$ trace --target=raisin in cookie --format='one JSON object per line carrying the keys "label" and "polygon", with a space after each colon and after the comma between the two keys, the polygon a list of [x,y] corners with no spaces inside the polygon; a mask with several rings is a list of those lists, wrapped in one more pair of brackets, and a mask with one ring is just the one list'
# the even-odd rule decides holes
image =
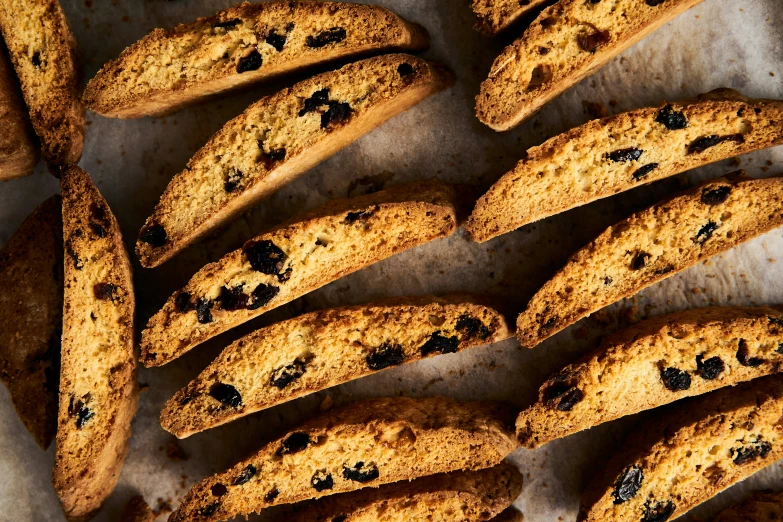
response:
{"label": "raisin in cookie", "polygon": [[542,12],[519,39],[505,49],[494,62],[487,80],[483,82],[477,99],[476,112],[482,122],[497,131],[509,130],[538,111],[541,107],[601,67],[608,61],[661,26],[703,0],[621,0],[609,1],[561,0]]}
{"label": "raisin in cookie", "polygon": [[38,161],[38,147],[35,141],[26,109],[13,68],[11,64],[4,44],[0,40],[0,121],[3,127],[3,131],[0,135],[0,181],[26,176],[32,172]]}
{"label": "raisin in cookie", "polygon": [[197,519],[201,522],[223,520],[257,511],[273,505],[289,503],[452,471],[484,469],[498,464],[515,448],[516,443],[508,425],[512,420],[509,409],[496,403],[460,403],[445,397],[416,399],[400,397],[369,400],[323,414],[282,437],[267,444],[254,454],[226,471],[205,479],[193,487],[169,520],[175,522]]}
{"label": "raisin in cookie", "polygon": [[534,10],[552,2],[552,0],[472,0],[472,9],[477,18],[475,28],[483,33],[493,36],[498,34],[503,31],[523,16],[534,11]]}
{"label": "raisin in cookie", "polygon": [[136,251],[143,265],[151,268],[166,261],[207,233],[222,225],[396,114],[404,111],[446,85],[448,76],[441,69],[413,56],[394,54],[363,60],[311,78],[253,104],[244,113],[227,123],[190,161],[186,169],[172,179],[138,237]]}
{"label": "raisin in cookie", "polygon": [[156,517],[149,505],[148,505],[142,496],[138,495],[131,498],[126,505],[121,518],[120,522],[154,522]]}
{"label": "raisin in cookie", "polygon": [[318,64],[369,53],[393,50],[424,50],[430,39],[422,27],[407,22],[388,10],[377,6],[332,2],[273,1],[254,4],[243,3],[192,23],[180,25],[170,30],[157,29],[124,51],[117,59],[107,63],[88,85],[83,97],[87,108],[104,116],[126,118],[165,114],[213,95]]}
{"label": "raisin in cookie", "polygon": [[679,516],[731,486],[783,457],[783,435],[780,430],[783,407],[783,375],[760,379],[667,406],[648,422],[636,427],[625,444],[625,449],[613,459],[584,493],[579,521],[587,522],[611,522],[615,521],[664,522]]}
{"label": "raisin in cookie", "polygon": [[84,109],[77,94],[78,84],[78,71],[75,40],[58,0],[4,0],[0,5],[0,29],[8,47],[34,129],[40,139],[44,160],[52,167],[78,163],[81,156],[85,130],[85,120]]}
{"label": "raisin in cookie", "polygon": [[439,522],[484,522],[499,514],[521,494],[523,479],[517,468],[509,464],[503,463],[495,467],[476,471],[460,471],[421,478],[410,482],[399,482],[346,494],[333,496],[309,503],[305,508],[290,517],[290,522],[399,522],[416,521]]}
{"label": "raisin in cookie", "polygon": [[458,197],[453,187],[436,182],[420,182],[350,199],[334,200],[313,211],[251,239],[243,247],[204,267],[152,317],[141,337],[142,361],[147,366],[159,366],[177,358],[195,346],[214,336],[355,271],[410,248],[454,233],[457,227],[456,206]]}
{"label": "raisin in cookie", "polygon": [[435,355],[452,353],[506,339],[511,335],[502,314],[467,295],[442,297],[407,297],[363,305],[317,311],[260,329],[234,342],[195,379],[168,401],[161,414],[162,427],[180,438],[223,424],[260,410],[382,370]]}
{"label": "raisin in cookie", "polygon": [[538,401],[520,414],[517,420],[517,432],[520,443],[527,448],[536,448],[552,440],[622,417],[688,397],[782,371],[783,367],[783,312],[765,307],[711,307],[672,313],[642,322],[604,338],[599,348],[578,363],[569,365],[553,375],[540,387]]}
{"label": "raisin in cookie", "polygon": [[524,159],[492,186],[478,201],[465,229],[475,241],[483,242],[537,220],[667,177],[707,164],[783,143],[783,101],[749,99],[730,89],[717,89],[694,100],[634,110],[611,117],[593,121],[552,138],[543,144],[528,150]]}
{"label": "raisin in cookie", "polygon": [[532,347],[577,321],[606,306],[631,295],[659,281],[783,224],[783,178],[775,178],[752,180],[738,174],[728,179],[718,179],[651,206],[610,227],[593,241],[571,257],[563,268],[535,294],[517,321],[517,338],[523,346]]}
{"label": "raisin in cookie", "polygon": [[783,492],[775,493],[771,491],[758,491],[743,503],[729,508],[720,513],[712,522],[783,522]]}
{"label": "raisin in cookie", "polygon": [[0,348],[0,377],[8,389],[12,401],[21,420],[40,446],[46,450],[56,433],[60,348],[63,302],[63,257],[61,204],[59,196],[54,196],[43,203],[29,216],[0,252]]}
{"label": "raisin in cookie", "polygon": [[58,425],[53,483],[68,519],[86,519],[97,511],[116,485],[126,453],[131,421],[137,406],[136,366],[133,329],[135,303],[130,263],[116,218],[86,172],[72,165],[61,169],[65,257],[65,285]]}

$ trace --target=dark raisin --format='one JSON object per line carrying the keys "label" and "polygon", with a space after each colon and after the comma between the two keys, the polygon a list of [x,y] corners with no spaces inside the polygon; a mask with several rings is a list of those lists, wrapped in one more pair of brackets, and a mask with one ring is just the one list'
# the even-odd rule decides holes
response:
{"label": "dark raisin", "polygon": [[730,186],[721,186],[716,188],[705,190],[701,196],[701,202],[711,206],[724,203],[730,194],[732,189]]}
{"label": "dark raisin", "polygon": [[241,186],[244,175],[243,172],[236,168],[232,168],[229,172],[224,182],[224,190],[227,192],[232,192]]}
{"label": "dark raisin", "polygon": [[227,29],[232,28],[238,25],[242,22],[240,18],[234,18],[234,19],[221,22],[217,23],[212,26],[215,28],[220,28]]}
{"label": "dark raisin", "polygon": [[65,251],[72,260],[75,268],[80,271],[84,266],[84,262],[80,259],[78,255],[74,249],[71,241],[69,238],[64,244]]}
{"label": "dark raisin", "polygon": [[737,449],[731,448],[732,459],[735,465],[740,465],[754,461],[759,457],[764,458],[769,454],[772,449],[771,443],[757,439],[751,446],[741,447]]}
{"label": "dark raisin", "polygon": [[401,345],[386,342],[372,350],[370,354],[366,356],[366,361],[369,368],[374,371],[382,370],[392,366],[396,366],[405,362],[405,356]]}
{"label": "dark raisin", "polygon": [[224,485],[220,483],[215,483],[211,488],[211,492],[213,496],[219,497],[223,496],[228,493],[228,490],[225,485]]}
{"label": "dark raisin", "polygon": [[39,67],[42,63],[40,52],[36,51],[33,55],[31,59],[31,63],[32,63],[34,67]]}
{"label": "dark raisin", "polygon": [[487,339],[490,336],[491,332],[479,319],[466,315],[461,315],[456,322],[456,330],[462,333],[467,338],[477,337],[483,340]]}
{"label": "dark raisin", "polygon": [[77,399],[72,395],[70,399],[68,408],[68,412],[71,417],[76,417],[76,425],[77,429],[82,429],[85,424],[96,415],[86,404],[89,399],[89,393],[81,399]]}
{"label": "dark raisin", "polygon": [[167,242],[167,235],[164,227],[160,225],[152,225],[142,230],[140,236],[141,241],[156,247],[161,247]]}
{"label": "dark raisin", "polygon": [[736,357],[740,364],[747,367],[757,367],[764,363],[764,359],[756,357],[749,357],[749,353],[747,343],[744,339],[740,339],[737,352]]}
{"label": "dark raisin", "polygon": [[[643,506],[644,513],[643,514],[642,522],[666,522],[672,515],[675,512],[676,508],[675,504],[671,501],[661,502],[659,501],[654,503],[649,499]],[[664,1],[662,0],[647,0],[648,4],[652,1]]]}
{"label": "dark raisin", "polygon": [[649,6],[654,7],[663,4],[665,0],[646,0],[646,4]]}
{"label": "dark raisin", "polygon": [[542,397],[545,403],[549,406],[554,406],[560,411],[571,411],[575,405],[581,401],[584,397],[584,393],[579,389],[565,382],[557,382],[557,378],[555,377],[556,382],[547,387],[542,393]]}
{"label": "dark raisin", "polygon": [[663,125],[670,130],[679,130],[687,128],[688,122],[683,112],[674,111],[672,105],[665,105],[657,114],[655,121]]}
{"label": "dark raisin", "polygon": [[644,478],[642,469],[636,465],[627,467],[618,478],[614,485],[614,490],[612,494],[614,498],[614,504],[620,504],[633,498],[641,487]]}
{"label": "dark raisin", "polygon": [[306,372],[306,362],[298,357],[294,362],[289,365],[278,368],[273,371],[270,380],[270,384],[275,387],[282,389],[286,387],[294,381],[300,378]]}
{"label": "dark raisin", "polygon": [[606,276],[603,281],[605,286],[606,284],[607,286],[613,283],[613,278],[610,276]]}
{"label": "dark raisin", "polygon": [[328,125],[342,123],[349,119],[353,111],[349,103],[330,102],[328,110],[321,115],[321,128],[325,129],[330,126]]}
{"label": "dark raisin", "polygon": [[403,63],[398,66],[397,71],[400,76],[405,77],[410,75],[414,73],[414,69],[413,68],[410,64],[406,63]]}
{"label": "dark raisin", "polygon": [[275,487],[273,487],[270,491],[266,493],[264,497],[264,501],[268,503],[272,503],[279,495],[279,490]]}
{"label": "dark raisin", "polygon": [[433,333],[430,338],[420,348],[422,356],[427,356],[433,353],[445,354],[448,353],[454,353],[458,351],[459,341],[456,336],[448,337],[442,336],[439,331]]}
{"label": "dark raisin", "polygon": [[606,154],[607,158],[614,162],[628,162],[635,161],[639,160],[642,155],[644,151],[640,149],[632,148],[627,148],[611,152]]}
{"label": "dark raisin", "polygon": [[209,391],[209,395],[225,405],[235,408],[239,408],[243,404],[241,395],[235,387],[231,385],[223,383],[217,383],[212,385]]}
{"label": "dark raisin", "polygon": [[195,396],[188,394],[183,397],[179,402],[180,405],[186,405],[193,401],[195,398]]}
{"label": "dark raisin", "polygon": [[713,357],[705,361],[703,355],[697,355],[696,359],[697,367],[696,373],[702,378],[706,380],[715,380],[725,369],[725,364],[720,357]]}
{"label": "dark raisin", "polygon": [[363,462],[357,462],[353,467],[349,467],[343,464],[343,476],[345,479],[361,483],[366,483],[374,480],[379,477],[379,469],[373,464],[364,465],[366,464]]}
{"label": "dark raisin", "polygon": [[560,411],[571,411],[575,405],[581,401],[584,397],[584,393],[580,390],[575,387],[564,394],[561,398],[556,408]]}
{"label": "dark raisin", "polygon": [[277,275],[278,281],[282,283],[284,283],[289,280],[292,273],[292,267],[288,267],[285,272],[278,274]]}
{"label": "dark raisin", "polygon": [[346,30],[342,28],[332,28],[318,34],[315,36],[308,36],[306,39],[306,46],[313,48],[320,48],[332,43],[338,43],[344,40],[347,36]]}
{"label": "dark raisin", "polygon": [[598,29],[597,27],[592,24],[583,21],[582,23],[589,26],[590,30],[580,33],[577,37],[577,43],[582,50],[591,53],[595,53],[599,47],[606,44],[611,40],[610,33],[607,31]]}
{"label": "dark raisin", "polygon": [[93,232],[96,236],[100,238],[104,238],[108,235],[106,229],[101,225],[91,220],[90,225],[90,226]]}
{"label": "dark raisin", "polygon": [[310,438],[309,434],[301,432],[295,432],[282,441],[280,447],[276,453],[279,456],[294,454],[298,453],[307,449],[312,442]]}
{"label": "dark raisin", "polygon": [[557,321],[557,317],[552,317],[542,322],[540,329],[543,331],[545,331],[549,330],[554,327]]}
{"label": "dark raisin", "polygon": [[352,212],[348,212],[344,220],[344,224],[352,224],[358,221],[364,221],[375,213],[379,209],[375,206],[374,208],[362,211]]}
{"label": "dark raisin", "polygon": [[236,476],[232,484],[235,486],[244,484],[251,480],[253,476],[255,476],[257,472],[256,467],[251,464],[249,464]]}
{"label": "dark raisin", "polygon": [[719,227],[719,225],[712,221],[707,223],[707,224],[700,228],[698,232],[694,241],[699,244],[703,244],[711,238],[714,233]]}
{"label": "dark raisin", "polygon": [[261,55],[258,51],[254,49],[248,54],[240,59],[237,65],[237,72],[242,73],[252,71],[259,69],[262,65],[263,60]]}
{"label": "dark raisin", "polygon": [[671,391],[680,391],[689,390],[691,383],[691,376],[686,372],[673,367],[670,367],[660,371],[660,375],[665,387]]}
{"label": "dark raisin", "polygon": [[745,142],[744,136],[741,134],[733,134],[735,135],[722,136],[712,135],[698,138],[688,146],[688,154],[700,153],[723,142],[729,141],[733,141],[740,144]]}
{"label": "dark raisin", "polygon": [[332,475],[323,470],[316,471],[311,480],[311,484],[314,489],[319,492],[332,489],[334,485]]}
{"label": "dark raisin", "polygon": [[265,240],[254,242],[250,242],[243,247],[243,252],[246,256],[252,268],[255,270],[268,275],[276,275],[282,270],[284,263],[287,258],[286,254],[277,246],[271,241]]}
{"label": "dark raisin", "polygon": [[212,322],[213,318],[211,312],[212,302],[208,300],[202,299],[198,299],[196,304],[196,308],[197,318],[198,322],[202,324],[207,324]]}
{"label": "dark raisin", "polygon": [[638,252],[634,257],[631,262],[630,267],[633,270],[640,270],[646,267],[649,261],[652,257],[650,253],[644,252]]}
{"label": "dark raisin", "polygon": [[253,300],[248,306],[248,310],[256,310],[268,304],[279,292],[279,287],[262,283],[260,283],[254,290],[252,293]]}
{"label": "dark raisin", "polygon": [[772,448],[771,444],[765,441],[764,442],[760,442],[758,445],[758,453],[759,455],[762,459],[767,457],[770,452],[771,452]]}
{"label": "dark raisin", "polygon": [[261,152],[260,159],[264,166],[267,170],[271,170],[275,165],[282,161],[286,158],[287,150],[284,148],[276,149],[272,150],[268,153],[264,152],[263,148],[261,144],[259,144],[259,148],[261,148]]}
{"label": "dark raisin", "polygon": [[286,35],[280,35],[273,31],[265,38],[266,42],[276,49],[276,51],[281,52],[285,46],[287,38]]}
{"label": "dark raisin", "polygon": [[641,167],[633,172],[632,176],[634,180],[638,181],[644,178],[651,172],[658,168],[659,164],[657,163],[651,163]]}
{"label": "dark raisin", "polygon": [[177,311],[182,312],[187,312],[191,310],[192,306],[190,301],[191,297],[190,293],[184,291],[179,293],[175,299],[175,307]]}
{"label": "dark raisin", "polygon": [[231,289],[224,286],[221,289],[220,295],[217,300],[220,304],[221,309],[230,311],[248,308],[250,297],[242,292],[244,285],[240,284]]}
{"label": "dark raisin", "polygon": [[96,283],[93,288],[93,293],[96,299],[103,300],[108,300],[112,301],[116,298],[117,286],[113,284],[109,283]]}
{"label": "dark raisin", "polygon": [[304,101],[304,107],[300,110],[299,114],[300,118],[308,113],[317,111],[322,106],[328,105],[329,101],[329,89],[325,88],[315,92],[309,98]]}
{"label": "dark raisin", "polygon": [[218,503],[214,503],[203,507],[198,510],[198,514],[201,516],[210,516],[216,513],[221,504]]}

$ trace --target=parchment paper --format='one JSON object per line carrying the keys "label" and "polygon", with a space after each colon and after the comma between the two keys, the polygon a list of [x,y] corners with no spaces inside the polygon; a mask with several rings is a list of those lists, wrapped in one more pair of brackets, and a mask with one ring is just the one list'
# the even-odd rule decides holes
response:
{"label": "parchment paper", "polygon": [[[472,291],[502,296],[512,312],[520,312],[529,298],[572,254],[606,227],[641,208],[700,179],[728,173],[740,166],[756,177],[783,173],[783,147],[701,169],[577,209],[480,245],[468,242],[461,234],[417,248],[345,278],[220,337],[164,367],[140,371],[142,394],[129,454],[118,485],[96,521],[117,521],[128,497],[139,492],[157,509],[158,499],[174,506],[194,481],[221,470],[316,411],[325,400],[337,404],[375,395],[450,395],[463,399],[501,399],[523,407],[531,402],[545,376],[595,346],[600,336],[636,319],[673,310],[705,305],[783,303],[783,230],[777,230],[659,284],[580,323],[532,350],[521,350],[514,340],[407,365],[269,410],[178,442],[159,427],[158,414],[165,401],[206,366],[229,341],[258,327],[311,310],[397,295]],[[429,177],[487,187],[515,164],[525,149],[591,118],[583,102],[602,103],[610,113],[691,96],[722,86],[733,87],[752,97],[783,98],[783,3],[779,0],[707,0],[657,32],[552,103],[530,121],[508,133],[498,134],[481,125],[473,114],[474,97],[493,60],[513,34],[495,41],[474,33],[468,0],[375,0],[380,4],[428,27],[434,42],[426,57],[446,62],[458,75],[458,84],[382,126],[285,188],[225,230],[156,270],[135,267],[139,327],[204,263],[216,259],[266,227],[335,198]],[[287,80],[201,105],[165,118],[120,121],[88,114],[88,133],[81,165],[89,171],[119,219],[129,249],[168,181],[223,123],[261,96],[294,81]],[[529,522],[574,521],[582,488],[642,417],[635,415],[556,442],[536,451],[518,450],[510,457],[524,472],[526,487],[516,503]],[[102,64],[154,28],[189,21],[233,4],[232,0],[102,0],[62,0],[83,52],[86,78],[91,78]],[[64,521],[50,481],[54,447],[42,453],[16,417],[4,387],[0,387],[0,521]],[[4,244],[32,209],[59,188],[41,164],[32,177],[0,184],[0,244]],[[761,487],[783,486],[783,467],[780,462],[698,508],[691,515],[707,516]]]}

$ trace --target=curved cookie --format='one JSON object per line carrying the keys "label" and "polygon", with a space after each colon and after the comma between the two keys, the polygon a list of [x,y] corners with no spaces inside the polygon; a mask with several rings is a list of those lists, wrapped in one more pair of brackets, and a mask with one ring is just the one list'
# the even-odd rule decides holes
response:
{"label": "curved cookie", "polygon": [[6,180],[26,176],[32,172],[38,161],[38,147],[34,139],[27,111],[11,64],[4,44],[0,40],[0,121],[3,127],[3,131],[0,135],[0,180]]}
{"label": "curved cookie", "polygon": [[510,411],[495,403],[460,403],[445,397],[416,399],[400,397],[369,400],[323,414],[284,436],[267,444],[253,455],[224,472],[204,479],[193,487],[170,518],[170,522],[182,522],[197,517],[200,522],[224,520],[275,505],[289,503],[452,471],[481,469],[498,465],[517,445],[509,429]]}
{"label": "curved cookie", "polygon": [[547,103],[601,67],[611,59],[661,26],[703,0],[621,0],[609,1],[561,0],[554,5],[544,10],[519,39],[505,49],[494,62],[487,80],[482,83],[476,106],[477,117],[492,129],[499,131],[509,130],[531,116]]}
{"label": "curved cookie", "polygon": [[127,450],[131,421],[136,411],[138,397],[133,329],[135,304],[131,268],[116,218],[86,172],[75,166],[67,166],[61,172],[65,250],[65,285],[58,425],[53,483],[68,519],[89,518],[98,510],[116,485]]}
{"label": "curved cookie", "polygon": [[443,298],[427,297],[401,298],[363,305],[317,311],[260,329],[236,341],[226,348],[212,364],[167,402],[161,414],[162,427],[180,438],[223,424],[257,411],[385,369],[439,354],[452,353],[506,339],[511,335],[503,316],[494,309],[476,303],[469,296],[451,296]]}
{"label": "curved cookie", "polygon": [[679,516],[731,486],[783,457],[783,435],[780,428],[783,417],[783,375],[760,379],[667,406],[649,422],[637,427],[626,443],[626,449],[607,466],[606,471],[593,481],[584,494],[579,520],[585,522],[608,522],[617,521],[664,522]]}
{"label": "curved cookie", "polygon": [[0,29],[8,47],[29,113],[33,127],[40,140],[44,160],[52,167],[78,163],[81,156],[85,130],[85,118],[84,109],[77,94],[79,77],[76,53],[76,42],[58,0],[4,0],[0,5]]}
{"label": "curved cookie", "polygon": [[418,521],[437,522],[484,522],[499,514],[521,494],[523,478],[515,466],[505,463],[494,467],[476,471],[460,471],[421,478],[410,482],[398,482],[375,488],[364,489],[356,492],[328,497],[311,503],[288,519],[292,522],[396,522]]}
{"label": "curved cookie", "polygon": [[190,160],[186,169],[172,179],[151,216],[147,220],[136,244],[136,251],[144,267],[155,267],[166,261],[207,233],[222,225],[393,116],[408,109],[426,97],[444,88],[449,79],[442,70],[418,58],[409,55],[395,54],[372,58],[347,65],[338,70],[319,75],[256,102],[242,114],[229,122]]}
{"label": "curved cookie", "polygon": [[179,357],[197,344],[346,275],[415,246],[453,234],[458,226],[455,211],[456,193],[452,187],[436,182],[420,182],[350,199],[334,200],[319,208],[247,241],[243,247],[204,267],[152,317],[141,337],[142,362],[147,366],[159,366]]}
{"label": "curved cookie", "polygon": [[765,307],[710,307],[683,311],[649,319],[604,338],[599,348],[578,363],[569,365],[549,378],[540,388],[538,401],[521,412],[517,419],[517,434],[521,445],[530,448],[536,448],[552,440],[625,416],[653,408],[690,396],[697,395],[759,377],[780,372],[783,367],[783,312]]}
{"label": "curved cookie", "polygon": [[179,25],[170,30],[157,29],[121,53],[120,57],[106,64],[87,86],[83,98],[88,109],[107,117],[134,118],[168,113],[213,95],[322,63],[374,52],[394,50],[422,50],[428,48],[429,38],[424,28],[407,22],[388,10],[377,6],[332,2],[273,1],[254,4],[245,2],[192,23]]}
{"label": "curved cookie", "polygon": [[480,198],[465,228],[475,241],[482,242],[543,218],[667,177],[707,164],[783,143],[783,101],[748,99],[731,89],[719,89],[693,100],[634,110],[584,124],[528,150],[523,160],[495,183],[485,195]]}
{"label": "curved cookie", "polygon": [[606,306],[631,295],[659,281],[783,224],[783,178],[750,180],[741,176],[731,179],[719,179],[658,203],[610,227],[588,245],[573,255],[562,269],[535,294],[517,320],[517,338],[523,346],[532,347],[577,321]]}
{"label": "curved cookie", "polygon": [[63,298],[63,267],[62,220],[60,196],[54,196],[43,203],[29,216],[0,252],[0,348],[0,377],[8,389],[12,401],[20,418],[41,448],[46,449],[55,435],[57,423],[57,402],[59,377],[60,335],[62,324]]}
{"label": "curved cookie", "polygon": [[726,509],[715,518],[712,522],[783,522],[783,492],[775,493],[768,491],[757,491],[748,499],[744,502]]}
{"label": "curved cookie", "polygon": [[472,9],[477,18],[475,28],[481,32],[493,36],[499,34],[527,13],[532,13],[535,9],[544,6],[552,0],[472,0]]}

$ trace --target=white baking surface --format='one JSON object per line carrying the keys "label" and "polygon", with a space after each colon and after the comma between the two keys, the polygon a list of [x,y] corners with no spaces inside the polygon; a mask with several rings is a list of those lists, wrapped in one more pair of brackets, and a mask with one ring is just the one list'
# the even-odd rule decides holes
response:
{"label": "white baking surface", "polygon": [[[140,371],[140,382],[148,386],[141,398],[130,449],[118,486],[96,520],[117,521],[128,497],[139,492],[155,507],[159,498],[176,504],[192,482],[224,468],[314,412],[329,394],[338,405],[360,396],[449,394],[462,399],[503,399],[521,407],[534,400],[537,388],[547,375],[594,346],[600,336],[637,317],[701,305],[783,303],[783,229],[775,231],[673,277],[566,330],[533,350],[521,350],[514,340],[411,364],[262,412],[179,442],[188,459],[167,458],[166,447],[174,439],[158,425],[158,414],[164,402],[208,364],[220,349],[240,334],[305,311],[395,295],[476,291],[502,296],[517,313],[537,289],[574,252],[610,224],[696,180],[732,172],[738,163],[723,162],[559,215],[481,245],[468,242],[461,233],[402,254],[347,277],[199,347],[168,366]],[[216,259],[264,228],[332,198],[358,194],[380,184],[392,185],[429,177],[487,187],[515,164],[525,149],[589,119],[582,101],[603,103],[611,113],[690,96],[722,86],[733,87],[752,97],[783,98],[783,0],[705,0],[548,105],[526,124],[500,135],[481,125],[473,114],[473,97],[503,43],[474,33],[468,0],[376,0],[381,4],[430,29],[434,45],[424,56],[446,62],[458,75],[457,85],[397,117],[295,181],[222,232],[153,271],[135,265],[139,328],[205,262]],[[90,113],[82,166],[91,174],[118,217],[129,249],[168,181],[220,126],[264,93],[273,92],[290,79],[211,102],[163,118],[126,121],[105,119]],[[582,488],[641,417],[635,416],[557,441],[535,451],[517,450],[511,458],[525,474],[525,488],[516,503],[529,522],[574,521]],[[188,21],[232,5],[232,0],[62,0],[83,53],[86,79],[92,77],[102,64],[154,28]],[[16,416],[4,387],[0,387],[0,521],[64,521],[50,479],[54,448],[41,452]],[[34,207],[59,189],[41,164],[32,177],[0,184],[0,245],[4,244]],[[692,512],[706,517],[755,488],[783,486],[783,467],[779,462]],[[740,157],[741,167],[756,177],[783,173],[783,147]]]}

